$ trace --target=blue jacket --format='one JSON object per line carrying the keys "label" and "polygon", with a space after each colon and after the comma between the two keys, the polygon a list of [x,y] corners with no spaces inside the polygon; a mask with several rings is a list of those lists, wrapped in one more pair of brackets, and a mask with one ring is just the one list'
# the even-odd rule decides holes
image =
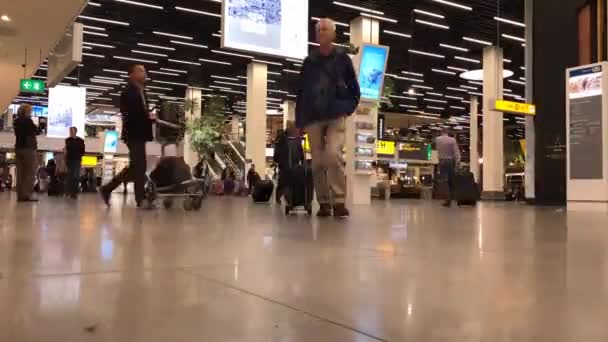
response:
{"label": "blue jacket", "polygon": [[352,61],[344,49],[335,48],[330,56],[324,57],[317,51],[312,53],[304,61],[300,79],[296,108],[296,127],[303,128],[312,123],[331,120],[344,116],[348,116],[355,112],[360,99],[360,90],[359,85]]}

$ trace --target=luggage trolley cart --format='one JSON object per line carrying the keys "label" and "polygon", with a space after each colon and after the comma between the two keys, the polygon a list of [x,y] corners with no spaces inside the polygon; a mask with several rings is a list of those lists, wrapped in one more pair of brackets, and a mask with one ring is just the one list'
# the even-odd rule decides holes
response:
{"label": "luggage trolley cart", "polygon": [[[209,184],[209,174],[205,173],[202,179],[193,179],[191,175],[189,180],[165,186],[158,186],[155,181],[151,178],[150,174],[147,174],[147,180],[145,198],[147,206],[153,208],[156,200],[162,200],[163,207],[166,209],[172,208],[176,199],[182,201],[183,209],[187,211],[197,210],[201,209],[203,200],[208,196]],[[166,121],[156,119],[157,124],[176,129],[183,129],[182,126]],[[170,158],[165,155],[165,148],[169,145],[175,145],[162,143],[161,146],[161,160],[159,166],[163,161],[163,159]]]}

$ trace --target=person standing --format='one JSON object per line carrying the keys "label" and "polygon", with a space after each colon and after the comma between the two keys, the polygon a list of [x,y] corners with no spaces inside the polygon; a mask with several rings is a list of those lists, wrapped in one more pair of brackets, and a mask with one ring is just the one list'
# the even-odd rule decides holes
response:
{"label": "person standing", "polygon": [[438,152],[439,162],[439,170],[441,179],[445,182],[447,182],[448,188],[448,197],[442,205],[446,207],[450,207],[454,198],[455,185],[454,180],[457,166],[460,162],[461,157],[459,148],[456,140],[448,135],[448,130],[444,129],[441,135],[436,138],[436,147]]}
{"label": "person standing", "polygon": [[352,61],[346,50],[333,46],[336,35],[336,24],[331,20],[326,18],[320,20],[316,25],[319,48],[311,53],[304,61],[301,76],[296,106],[296,124],[298,128],[303,128],[308,132],[311,149],[313,178],[318,201],[320,205],[318,216],[325,217],[332,215],[331,202],[333,198],[333,216],[338,217],[349,217],[349,212],[345,206],[346,190],[346,178],[344,170],[343,153],[345,118],[355,112],[360,99],[360,89]]}
{"label": "person standing", "polygon": [[140,64],[133,64],[128,69],[128,85],[121,95],[120,102],[120,109],[123,123],[122,134],[122,138],[129,150],[129,166],[123,170],[107,184],[102,187],[101,192],[102,197],[105,203],[109,206],[111,193],[120,185],[127,182],[134,182],[135,197],[138,208],[142,206],[145,195],[146,171],[147,167],[146,152],[146,143],[153,140],[153,122],[156,118],[154,112],[149,111],[144,88],[146,76],[146,71],[144,66]]}
{"label": "person standing", "polygon": [[85,143],[83,139],[77,136],[77,127],[70,127],[70,137],[66,139],[65,144],[67,175],[67,193],[72,199],[76,199],[79,191],[79,186],[81,170],[81,162],[85,152]]}
{"label": "person standing", "polygon": [[38,200],[33,197],[34,185],[34,178],[35,166],[37,158],[37,135],[38,129],[31,118],[32,108],[29,104],[23,104],[18,108],[17,118],[14,123],[14,131],[16,138],[15,146],[16,158],[17,184],[17,200],[20,202],[35,202]]}

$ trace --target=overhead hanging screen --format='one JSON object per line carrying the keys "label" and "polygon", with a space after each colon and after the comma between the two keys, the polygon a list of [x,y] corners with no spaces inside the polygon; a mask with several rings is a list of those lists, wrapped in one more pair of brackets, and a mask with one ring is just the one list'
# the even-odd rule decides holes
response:
{"label": "overhead hanging screen", "polygon": [[86,88],[59,85],[49,89],[48,125],[47,132],[47,136],[53,138],[68,138],[70,127],[76,127],[78,131],[78,136],[84,137],[85,131],[86,92]]}
{"label": "overhead hanging screen", "polygon": [[304,59],[308,54],[308,0],[223,0],[222,5],[222,47],[274,56]]}

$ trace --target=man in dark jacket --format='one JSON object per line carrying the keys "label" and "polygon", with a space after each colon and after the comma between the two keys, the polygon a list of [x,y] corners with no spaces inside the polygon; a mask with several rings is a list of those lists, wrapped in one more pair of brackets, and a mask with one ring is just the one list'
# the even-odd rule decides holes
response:
{"label": "man in dark jacket", "polygon": [[360,90],[355,71],[351,60],[346,52],[333,46],[336,35],[335,24],[331,19],[321,19],[317,25],[317,35],[320,45],[318,50],[311,53],[304,62],[301,75],[300,86],[296,107],[296,123],[299,128],[305,128],[308,133],[311,148],[313,175],[317,197],[320,207],[318,216],[324,217],[332,215],[332,208],[329,200],[333,198],[333,216],[338,217],[348,217],[349,213],[344,204],[346,195],[346,181],[342,151],[344,140],[345,118],[355,112],[360,98]]}
{"label": "man in dark jacket", "polygon": [[65,158],[67,169],[67,193],[72,199],[76,199],[79,191],[80,176],[81,170],[81,160],[85,153],[85,143],[83,139],[77,136],[77,127],[70,127],[70,137],[65,140],[65,148],[66,158]]}
{"label": "man in dark jacket", "polygon": [[35,167],[37,160],[37,139],[38,129],[31,118],[32,108],[29,104],[23,104],[18,108],[17,118],[14,122],[14,132],[16,137],[15,144],[16,160],[17,182],[17,200],[20,202],[36,202],[37,200],[32,195],[34,188],[34,177]]}
{"label": "man in dark jacket", "polygon": [[149,111],[144,88],[146,73],[144,66],[139,64],[135,64],[130,66],[128,70],[129,79],[127,87],[123,92],[120,99],[120,108],[123,122],[122,131],[122,139],[126,144],[129,150],[129,164],[128,168],[122,171],[111,181],[102,188],[101,193],[105,203],[109,206],[110,195],[117,187],[126,182],[134,182],[135,194],[137,206],[141,207],[145,194],[146,172],[147,165],[146,156],[146,143],[153,140],[153,122],[155,119],[155,113]]}

